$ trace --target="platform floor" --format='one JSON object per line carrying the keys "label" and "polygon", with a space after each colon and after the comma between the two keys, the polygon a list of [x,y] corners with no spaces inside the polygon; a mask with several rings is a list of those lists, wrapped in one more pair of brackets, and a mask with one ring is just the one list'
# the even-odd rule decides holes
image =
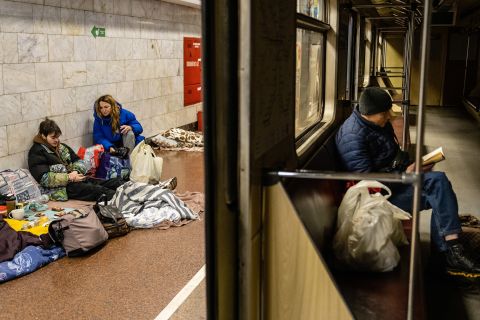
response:
{"label": "platform floor", "polygon": [[[64,258],[21,278],[0,285],[1,301],[0,319],[154,319],[172,299],[199,270],[205,264],[204,217],[200,219],[181,227],[175,227],[165,230],[135,230],[123,237],[110,240],[101,250],[89,256],[80,258]],[[204,191],[203,164],[203,153],[195,152],[165,152],[159,152],[164,159],[163,174],[164,180],[175,175],[178,180],[177,191]],[[205,308],[191,311],[187,319],[205,319]]]}

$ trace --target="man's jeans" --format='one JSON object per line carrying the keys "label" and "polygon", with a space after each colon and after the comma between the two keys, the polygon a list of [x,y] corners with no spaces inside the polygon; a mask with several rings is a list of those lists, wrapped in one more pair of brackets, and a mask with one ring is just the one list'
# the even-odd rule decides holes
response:
{"label": "man's jeans", "polygon": [[[458,206],[457,199],[450,182],[444,172],[432,172],[424,173],[424,180],[420,205],[420,210],[432,209],[431,228],[431,239],[439,251],[447,251],[447,246],[444,236],[454,234],[461,233],[461,225],[458,216]],[[392,195],[388,200],[395,205],[408,212],[412,212],[413,200],[413,185],[388,184],[392,191]]]}

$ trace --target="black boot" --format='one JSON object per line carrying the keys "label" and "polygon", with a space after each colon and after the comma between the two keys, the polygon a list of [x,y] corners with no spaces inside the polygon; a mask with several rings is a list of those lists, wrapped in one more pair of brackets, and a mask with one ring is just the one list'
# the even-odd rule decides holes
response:
{"label": "black boot", "polygon": [[465,250],[462,244],[457,242],[457,243],[450,245],[445,253],[445,260],[447,273],[453,275],[457,275],[471,277],[475,278],[480,276],[480,265],[471,259]]}

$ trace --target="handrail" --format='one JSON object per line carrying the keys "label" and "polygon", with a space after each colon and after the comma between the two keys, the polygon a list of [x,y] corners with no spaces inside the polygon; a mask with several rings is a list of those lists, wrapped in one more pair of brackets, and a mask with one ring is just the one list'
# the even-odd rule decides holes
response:
{"label": "handrail", "polygon": [[388,182],[408,184],[412,184],[419,180],[415,173],[366,173],[344,172],[328,171],[306,170],[296,170],[294,171],[270,171],[265,174],[269,178],[284,178],[307,179],[336,180],[342,180],[346,181],[353,180],[374,180]]}

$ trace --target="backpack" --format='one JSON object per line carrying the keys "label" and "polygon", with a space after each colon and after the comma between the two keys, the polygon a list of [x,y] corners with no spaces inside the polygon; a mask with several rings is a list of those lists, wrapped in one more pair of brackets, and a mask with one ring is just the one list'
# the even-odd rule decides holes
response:
{"label": "backpack", "polygon": [[60,219],[51,222],[48,228],[48,233],[55,244],[60,245],[65,249],[67,256],[71,257],[83,255],[105,243],[108,239],[108,235],[94,211],[92,207],[81,209],[76,209],[66,214]]}
{"label": "backpack", "polygon": [[[93,208],[98,217],[107,233],[109,239],[120,236],[126,235],[130,230],[130,228],[127,223],[120,211],[114,206],[108,205],[105,195],[102,195],[97,201]],[[103,200],[104,204],[99,203]]]}

